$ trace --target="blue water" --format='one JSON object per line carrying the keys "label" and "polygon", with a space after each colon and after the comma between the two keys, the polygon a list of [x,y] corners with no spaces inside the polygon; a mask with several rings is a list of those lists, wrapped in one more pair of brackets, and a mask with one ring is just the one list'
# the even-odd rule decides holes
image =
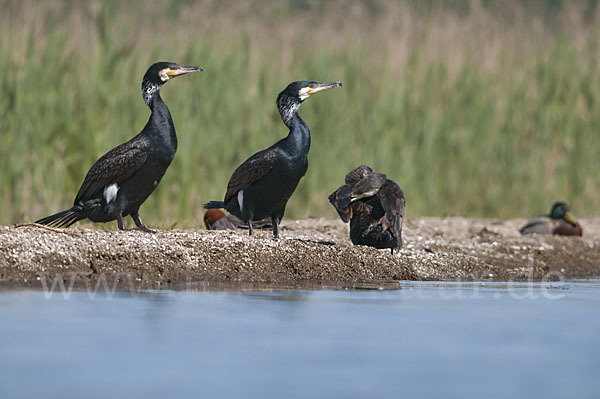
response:
{"label": "blue water", "polygon": [[545,284],[459,283],[401,283],[397,290],[379,291],[191,292],[159,291],[140,295],[71,293],[66,300],[61,294],[32,291],[0,291],[0,398],[25,397],[69,398],[134,397],[277,397],[455,397],[600,398],[600,280]]}

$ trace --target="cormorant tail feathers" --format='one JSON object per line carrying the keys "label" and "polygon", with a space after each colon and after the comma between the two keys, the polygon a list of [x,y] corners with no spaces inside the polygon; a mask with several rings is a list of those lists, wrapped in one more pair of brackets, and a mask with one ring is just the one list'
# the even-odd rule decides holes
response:
{"label": "cormorant tail feathers", "polygon": [[56,227],[68,227],[76,222],[81,219],[81,218],[74,208],[73,208],[51,215],[36,221],[35,223]]}
{"label": "cormorant tail feathers", "polygon": [[224,201],[209,201],[208,203],[204,204],[204,208],[207,209],[218,209],[225,208],[225,205]]}

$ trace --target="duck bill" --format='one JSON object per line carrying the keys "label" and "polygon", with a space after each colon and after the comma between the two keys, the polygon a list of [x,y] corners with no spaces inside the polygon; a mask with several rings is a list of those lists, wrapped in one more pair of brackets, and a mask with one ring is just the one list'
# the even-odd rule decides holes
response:
{"label": "duck bill", "polygon": [[569,212],[567,212],[564,217],[565,220],[571,224],[575,226],[576,224],[577,226],[577,221],[575,217]]}
{"label": "duck bill", "polygon": [[169,78],[173,78],[182,75],[194,72],[203,71],[203,68],[199,66],[189,66],[191,67],[182,66],[182,67],[172,70],[167,71],[167,74]]}
{"label": "duck bill", "polygon": [[312,95],[318,92],[332,88],[338,87],[342,86],[342,83],[338,81],[334,82],[326,83],[319,83],[309,89],[307,95]]}

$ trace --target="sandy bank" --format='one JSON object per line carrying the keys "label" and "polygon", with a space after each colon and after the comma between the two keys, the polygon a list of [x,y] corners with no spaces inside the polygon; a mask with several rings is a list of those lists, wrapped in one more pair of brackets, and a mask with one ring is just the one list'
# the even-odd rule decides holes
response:
{"label": "sandy bank", "polygon": [[399,280],[483,280],[555,279],[600,275],[600,218],[581,220],[585,237],[521,236],[517,231],[525,219],[509,220],[450,218],[420,218],[408,220],[404,225],[404,248],[391,256],[390,251],[352,245],[347,234],[348,226],[336,220],[310,219],[283,222],[282,239],[272,240],[270,231],[260,231],[253,237],[248,237],[246,231],[208,231],[199,229],[163,231],[153,234],[131,231],[126,232],[76,228],[57,231],[36,227],[0,227],[0,284],[43,288],[61,280],[67,285],[73,282],[79,287],[101,283],[114,284],[123,289],[168,288],[184,288],[198,281],[263,283],[285,285],[328,282],[343,283],[363,283]]}

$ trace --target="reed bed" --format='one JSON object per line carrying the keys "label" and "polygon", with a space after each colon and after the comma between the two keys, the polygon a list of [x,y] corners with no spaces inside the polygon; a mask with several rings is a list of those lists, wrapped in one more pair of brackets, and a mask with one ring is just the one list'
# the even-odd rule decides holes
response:
{"label": "reed bed", "polygon": [[600,209],[600,136],[600,71],[598,67],[600,16],[594,1],[345,1],[198,1],[125,2],[93,0],[87,1],[0,1],[3,11],[0,17],[0,202],[0,224],[29,221],[69,207],[89,167],[99,156],[139,132],[150,115],[139,94],[142,74],[153,61],[166,60],[205,67],[205,72],[180,78],[163,87],[162,94],[171,111],[179,137],[179,151],[157,190],[141,208],[141,215],[150,227],[199,226],[205,201],[222,198],[231,173],[244,159],[287,134],[274,105],[277,94],[292,80],[343,81],[344,87],[311,97],[299,111],[313,132],[308,171],[288,205],[286,219],[313,216],[336,217],[326,197],[342,183],[345,173],[362,162],[392,177],[405,190],[408,217],[458,215],[473,217],[521,217],[545,213],[556,198],[567,201],[578,216],[597,216]]}

